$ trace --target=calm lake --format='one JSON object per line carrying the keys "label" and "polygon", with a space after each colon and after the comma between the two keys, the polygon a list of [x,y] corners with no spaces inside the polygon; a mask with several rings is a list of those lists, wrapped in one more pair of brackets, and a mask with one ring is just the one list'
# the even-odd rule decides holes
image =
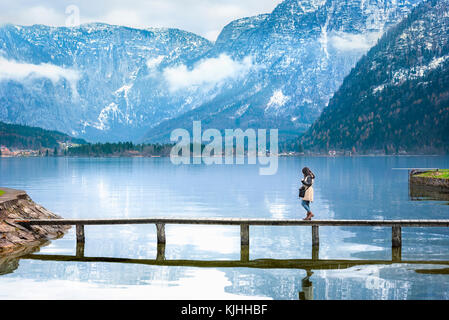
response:
{"label": "calm lake", "polygon": [[[392,263],[391,228],[371,227],[320,227],[319,260],[349,260],[353,265],[339,265],[309,270],[309,279],[305,269],[277,267],[273,268],[228,267],[220,266],[219,261],[240,260],[240,228],[235,226],[191,226],[166,225],[165,260],[195,260],[189,265],[152,265],[144,262],[156,260],[157,253],[155,225],[132,225],[128,226],[86,226],[85,257],[100,258],[87,261],[77,261],[20,259],[9,272],[0,276],[0,299],[289,299],[309,298],[318,299],[449,299],[449,265],[437,261],[449,261],[449,228],[403,228],[402,263]],[[65,218],[182,217],[225,217],[291,219],[304,217],[305,213],[297,196],[302,167],[309,166],[316,175],[315,200],[311,207],[316,219],[449,219],[449,200],[410,199],[407,171],[396,168],[449,168],[449,157],[298,157],[280,158],[278,172],[272,176],[260,176],[258,165],[173,165],[167,158],[0,158],[0,186],[26,190],[34,201]],[[250,227],[250,259],[312,259],[311,227]],[[75,227],[63,237],[40,248],[39,255],[72,256],[76,254]],[[191,265],[196,261],[216,261],[203,267]]]}

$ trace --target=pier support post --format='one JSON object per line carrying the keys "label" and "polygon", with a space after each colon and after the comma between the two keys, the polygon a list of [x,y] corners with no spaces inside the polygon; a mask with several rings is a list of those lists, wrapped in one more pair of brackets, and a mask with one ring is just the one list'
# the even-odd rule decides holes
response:
{"label": "pier support post", "polygon": [[402,241],[401,226],[398,225],[394,225],[392,228],[392,246],[393,248],[402,246]]}
{"label": "pier support post", "polygon": [[312,225],[312,246],[315,247],[319,247],[319,226],[315,225]]}
{"label": "pier support post", "polygon": [[158,244],[157,247],[157,255],[156,259],[157,261],[161,261],[165,260],[165,249],[166,245],[164,244]]}
{"label": "pier support post", "polygon": [[165,224],[156,224],[157,234],[157,244],[166,244],[165,226]]}
{"label": "pier support post", "polygon": [[242,245],[241,247],[241,251],[240,260],[243,262],[248,262],[249,260],[249,245]]}
{"label": "pier support post", "polygon": [[76,245],[76,257],[80,257],[80,258],[84,257],[84,255],[85,243],[83,242],[77,242]]}
{"label": "pier support post", "polygon": [[312,260],[319,260],[319,246],[312,246]]}
{"label": "pier support post", "polygon": [[249,225],[247,224],[242,224],[240,227],[241,241],[241,245],[244,246],[244,245],[249,246]]}
{"label": "pier support post", "polygon": [[241,261],[245,261],[245,262],[249,261],[249,225],[247,224],[243,224],[240,226],[241,244]]}
{"label": "pier support post", "polygon": [[402,248],[400,247],[392,247],[392,261],[395,262],[400,262],[402,259]]}
{"label": "pier support post", "polygon": [[77,223],[76,228],[76,256],[79,257],[84,257],[85,240],[84,225],[78,225]]}
{"label": "pier support post", "polygon": [[76,227],[76,235],[77,243],[84,243],[85,241],[84,225],[77,224]]}

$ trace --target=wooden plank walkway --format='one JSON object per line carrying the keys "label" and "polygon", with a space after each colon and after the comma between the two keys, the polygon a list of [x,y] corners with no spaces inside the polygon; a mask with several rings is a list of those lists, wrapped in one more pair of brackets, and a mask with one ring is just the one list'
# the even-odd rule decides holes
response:
{"label": "wooden plank walkway", "polygon": [[120,225],[143,224],[152,224],[156,225],[158,247],[166,244],[165,226],[168,224],[181,225],[223,225],[240,226],[241,244],[241,255],[242,261],[249,261],[250,226],[311,226],[312,230],[312,247],[316,249],[313,252],[314,259],[318,257],[319,239],[319,227],[391,227],[392,231],[392,248],[393,260],[399,261],[401,257],[402,237],[402,227],[449,227],[449,220],[318,220],[306,221],[298,219],[254,219],[232,218],[182,218],[171,217],[169,218],[157,217],[151,218],[108,219],[69,219],[35,220],[15,220],[16,223],[26,226],[35,225],[76,225],[77,251],[77,255],[83,255],[84,249],[85,237],[84,226],[89,225]]}
{"label": "wooden plank walkway", "polygon": [[318,220],[306,221],[299,219],[255,219],[233,218],[182,218],[172,217],[168,218],[156,217],[151,218],[146,218],[92,219],[61,219],[57,220],[53,219],[49,220],[16,220],[16,223],[26,223],[32,225],[109,225],[132,224],[192,224],[215,225],[241,225],[268,226],[305,226],[309,225],[324,226],[374,226],[389,227],[398,225],[404,227],[449,227],[449,219],[443,220]]}

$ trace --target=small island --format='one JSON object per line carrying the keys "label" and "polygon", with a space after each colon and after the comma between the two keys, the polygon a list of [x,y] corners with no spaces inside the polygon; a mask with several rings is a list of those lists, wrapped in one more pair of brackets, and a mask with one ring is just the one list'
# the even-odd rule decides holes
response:
{"label": "small island", "polygon": [[449,169],[444,169],[422,170],[416,169],[410,171],[410,185],[417,185],[430,187],[435,189],[439,189],[443,191],[449,191]]}
{"label": "small island", "polygon": [[439,170],[441,169],[435,169],[437,170],[433,170],[418,174],[417,177],[426,177],[440,179],[449,179],[449,169],[445,169]]}

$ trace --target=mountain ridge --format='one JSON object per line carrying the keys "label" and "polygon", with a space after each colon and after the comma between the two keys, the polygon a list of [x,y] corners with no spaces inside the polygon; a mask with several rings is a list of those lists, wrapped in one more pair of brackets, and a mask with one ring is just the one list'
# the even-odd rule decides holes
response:
{"label": "mountain ridge", "polygon": [[0,121],[19,123],[60,130],[75,136],[101,142],[126,140],[154,142],[167,141],[170,131],[181,125],[188,129],[193,118],[218,129],[229,128],[276,128],[294,135],[306,131],[322,110],[345,76],[385,29],[407,14],[419,0],[358,0],[350,2],[339,0],[300,1],[285,0],[270,13],[236,20],[224,27],[215,43],[194,34],[178,29],[139,29],[96,23],[73,28],[2,26],[0,32],[0,64],[24,70],[21,78],[12,73],[0,74]]}
{"label": "mountain ridge", "polygon": [[449,153],[449,147],[449,81],[449,2],[445,0],[429,0],[416,7],[408,17],[395,27],[389,30],[369,52],[359,62],[347,77],[322,114],[301,140],[305,148],[314,151],[326,152],[330,150],[351,150],[359,152],[377,152],[389,154],[401,152],[406,153]]}
{"label": "mountain ridge", "polygon": [[[299,1],[303,3],[315,3],[309,10],[298,9],[297,1],[284,1],[270,14],[233,21],[223,29],[227,34],[234,35],[229,29],[236,25],[239,29],[246,24],[251,24],[250,29],[236,32],[239,36],[231,41],[224,41],[223,34],[220,35],[219,49],[216,45],[207,55],[214,55],[216,50],[233,54],[234,59],[255,54],[254,61],[266,67],[248,74],[248,79],[239,83],[227,97],[228,91],[216,96],[208,102],[181,115],[167,120],[152,128],[147,132],[145,141],[167,140],[172,129],[180,127],[189,129],[193,120],[202,120],[205,125],[218,129],[229,128],[278,128],[282,131],[297,135],[307,130],[312,122],[317,118],[326,104],[345,76],[376,39],[377,33],[382,33],[387,26],[394,25],[396,18],[405,16],[413,6],[411,2],[399,1],[397,9],[388,1],[356,1],[352,2],[366,7],[349,6],[343,1]],[[339,21],[339,15],[346,10],[360,12],[367,14],[353,14]],[[372,39],[361,34],[366,24],[373,33]],[[370,21],[370,12],[378,13],[377,20]],[[243,42],[247,46],[240,50],[232,50]],[[374,8],[374,4],[385,4],[384,10]],[[257,20],[258,28],[253,28],[252,18]],[[363,47],[357,47],[356,42],[366,41]],[[337,16],[335,21],[329,16],[328,12]],[[340,48],[333,45],[339,41]],[[349,43],[349,49],[343,47]],[[359,21],[357,25],[352,19]]]}
{"label": "mountain ridge", "polygon": [[83,144],[87,144],[86,140],[71,137],[61,132],[47,130],[37,127],[32,127],[14,124],[8,124],[0,121],[0,146],[4,146],[8,148],[19,149],[33,149],[35,150],[43,148],[51,149],[60,147],[60,143]]}

